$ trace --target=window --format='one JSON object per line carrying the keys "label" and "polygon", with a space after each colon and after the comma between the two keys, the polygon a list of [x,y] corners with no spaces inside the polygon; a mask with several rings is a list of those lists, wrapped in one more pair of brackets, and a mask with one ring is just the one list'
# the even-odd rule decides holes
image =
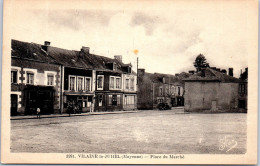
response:
{"label": "window", "polygon": [[246,85],[244,84],[239,84],[239,93],[241,94],[245,94],[246,92]]}
{"label": "window", "polygon": [[163,99],[158,99],[158,103],[163,103]]}
{"label": "window", "polygon": [[169,93],[174,94],[175,92],[175,87],[173,86],[171,86],[171,92]]}
{"label": "window", "polygon": [[27,84],[34,84],[34,74],[32,73],[27,73]]}
{"label": "window", "polygon": [[74,76],[70,76],[69,79],[69,90],[75,90],[76,88],[75,87],[76,77]]}
{"label": "window", "polygon": [[117,95],[117,105],[120,105],[121,103],[121,95]]}
{"label": "window", "polygon": [[129,79],[126,79],[126,86],[125,84],[127,90],[128,88],[129,90]]}
{"label": "window", "polygon": [[91,91],[91,78],[86,78],[85,81],[85,90],[87,91]]}
{"label": "window", "polygon": [[116,71],[117,71],[117,66],[114,62],[113,64],[113,70]]}
{"label": "window", "polygon": [[180,87],[178,87],[178,95],[180,95]]}
{"label": "window", "polygon": [[109,85],[110,89],[121,89],[121,78],[120,77],[110,76],[110,87]]}
{"label": "window", "polygon": [[78,81],[78,91],[82,91],[83,89],[83,84],[84,86],[83,81],[83,77],[77,77]]}
{"label": "window", "polygon": [[128,67],[128,73],[132,73],[132,71],[131,67]]}
{"label": "window", "polygon": [[17,71],[11,71],[11,83],[17,83]]}
{"label": "window", "polygon": [[126,95],[125,98],[125,104],[127,105],[131,105],[135,104],[135,96],[131,95]]}
{"label": "window", "polygon": [[163,96],[163,88],[161,86],[159,89],[159,95],[162,96]]}
{"label": "window", "polygon": [[120,89],[121,87],[121,79],[120,78],[116,78],[116,89]]}
{"label": "window", "polygon": [[103,75],[99,75],[98,77],[97,75],[97,89],[102,90],[103,88],[103,82],[104,76]]}
{"label": "window", "polygon": [[110,77],[110,88],[113,89],[114,89],[114,80],[115,78],[114,77]]}
{"label": "window", "polygon": [[114,106],[122,104],[121,103],[121,95],[108,95],[108,103],[111,107],[112,104]]}
{"label": "window", "polygon": [[131,79],[130,84],[130,89],[133,90],[134,90],[134,79]]}
{"label": "window", "polygon": [[110,105],[112,105],[112,95],[108,95],[109,98],[108,103]]}
{"label": "window", "polygon": [[167,84],[165,87],[165,93],[166,95],[169,94],[169,88]]}
{"label": "window", "polygon": [[52,75],[47,75],[47,85],[51,86],[54,85],[54,76]]}

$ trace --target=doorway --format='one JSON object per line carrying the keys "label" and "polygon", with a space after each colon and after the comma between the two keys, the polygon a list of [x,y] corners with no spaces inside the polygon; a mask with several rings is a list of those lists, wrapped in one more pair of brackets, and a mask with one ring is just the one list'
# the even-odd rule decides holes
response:
{"label": "doorway", "polygon": [[18,105],[18,96],[15,94],[11,94],[11,116],[16,116],[17,115]]}

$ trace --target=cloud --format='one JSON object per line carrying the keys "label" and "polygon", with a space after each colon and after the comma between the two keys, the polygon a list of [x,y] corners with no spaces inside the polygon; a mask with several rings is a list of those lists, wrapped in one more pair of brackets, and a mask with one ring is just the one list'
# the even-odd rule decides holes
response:
{"label": "cloud", "polygon": [[145,28],[147,36],[148,35],[152,35],[154,30],[158,25],[159,24],[162,22],[162,19],[158,17],[160,16],[154,16],[148,15],[142,12],[135,12],[133,15],[132,20],[131,18],[131,23],[130,25],[134,27],[135,26],[143,26]]}
{"label": "cloud", "polygon": [[[54,26],[57,26],[70,29],[77,31],[81,30],[90,26],[108,26],[110,19],[117,13],[113,11],[89,10],[75,9],[69,9],[63,10],[65,9],[61,10],[37,10],[33,11],[34,14],[43,19],[46,23],[51,24]],[[42,17],[44,15],[48,17],[46,21],[46,17]]]}
{"label": "cloud", "polygon": [[234,72],[247,66],[249,37],[248,37],[250,24],[248,22],[247,13],[239,8],[229,8],[218,3],[211,7],[203,8],[198,5],[198,7],[188,5],[182,8],[179,6],[173,7],[169,5],[166,7],[159,7],[154,10],[145,9],[141,11],[137,10],[118,8],[117,10],[99,9],[95,10],[91,9],[55,9],[27,10],[20,6],[11,11],[15,11],[12,21],[12,38],[29,42],[42,43],[46,40],[51,41],[51,45],[62,48],[69,49],[78,50],[83,46],[89,46],[92,53],[98,54],[112,58],[115,55],[123,55],[123,60],[127,63],[131,62],[136,65],[136,57],[138,56],[131,51],[135,49],[139,50],[139,66],[150,72],[168,73],[172,74],[193,69],[193,62],[196,56],[200,53],[205,55],[210,65],[223,68],[234,67]]}

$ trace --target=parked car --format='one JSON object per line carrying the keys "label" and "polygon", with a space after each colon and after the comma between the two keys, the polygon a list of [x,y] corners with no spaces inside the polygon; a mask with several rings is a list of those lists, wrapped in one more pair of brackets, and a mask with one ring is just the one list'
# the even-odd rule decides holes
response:
{"label": "parked car", "polygon": [[159,104],[158,104],[157,108],[160,110],[168,110],[172,108],[167,104],[169,103],[161,103]]}

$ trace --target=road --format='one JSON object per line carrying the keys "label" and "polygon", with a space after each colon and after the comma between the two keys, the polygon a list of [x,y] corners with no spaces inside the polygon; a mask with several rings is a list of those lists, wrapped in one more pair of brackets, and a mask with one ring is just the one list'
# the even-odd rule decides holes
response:
{"label": "road", "polygon": [[113,114],[64,117],[35,119],[11,120],[11,152],[65,153],[149,153],[160,154],[164,153],[171,154],[177,153],[186,154],[208,154],[206,153],[216,154],[225,153],[238,154],[246,152],[246,120],[247,114],[233,114],[229,113],[223,114],[183,114],[177,113],[173,110],[163,111],[150,110],[148,111],[142,111],[134,113]]}

